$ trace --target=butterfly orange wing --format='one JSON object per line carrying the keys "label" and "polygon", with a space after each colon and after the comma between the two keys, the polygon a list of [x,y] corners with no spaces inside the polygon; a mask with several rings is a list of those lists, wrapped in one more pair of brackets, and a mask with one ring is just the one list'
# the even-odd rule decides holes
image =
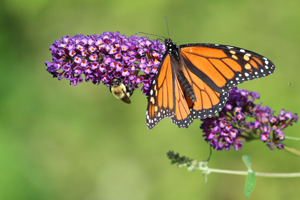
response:
{"label": "butterfly orange wing", "polygon": [[184,61],[183,73],[191,85],[196,95],[197,101],[189,104],[193,118],[197,118],[201,119],[215,116],[224,106],[227,100],[228,95],[228,91],[237,85],[245,81],[266,76],[274,72],[275,68],[274,64],[268,59],[254,52],[236,47],[213,44],[189,44],[180,46],[180,53]]}
{"label": "butterfly orange wing", "polygon": [[180,120],[188,120],[190,124],[192,122],[192,118],[190,114],[190,110],[180,83],[177,78],[175,71],[171,63],[171,58],[169,54],[166,54],[163,59],[162,63],[153,79],[148,98],[148,106],[146,114],[146,122],[149,129],[153,128],[160,120],[166,117],[172,117],[176,112],[176,116],[181,119],[174,122],[179,126],[181,122]]}
{"label": "butterfly orange wing", "polygon": [[228,96],[228,92],[219,92],[213,89],[209,86],[201,79],[197,76],[187,67],[183,67],[183,71],[184,75],[190,84],[194,92],[196,99],[194,103],[188,95],[184,90],[184,96],[190,110],[191,114],[191,120],[188,121],[177,114],[176,109],[174,115],[175,116],[171,117],[172,121],[180,127],[187,128],[190,124],[195,118],[203,118],[212,117],[222,110],[227,100]]}
{"label": "butterfly orange wing", "polygon": [[148,106],[146,114],[146,118],[147,126],[150,129],[154,127],[161,119],[168,116],[172,116],[174,113],[174,99],[173,97],[174,91],[173,87],[174,83],[174,73],[171,66],[170,57],[167,53],[163,59],[163,63],[162,63],[153,79],[148,98]]}
{"label": "butterfly orange wing", "polygon": [[186,66],[197,76],[211,86],[214,90],[222,92],[228,91],[238,84],[239,84],[245,81],[266,76],[274,72],[275,66],[270,60],[263,56],[254,52],[236,47],[216,44],[204,44],[188,44],[179,46],[181,50],[180,53],[185,59]]}

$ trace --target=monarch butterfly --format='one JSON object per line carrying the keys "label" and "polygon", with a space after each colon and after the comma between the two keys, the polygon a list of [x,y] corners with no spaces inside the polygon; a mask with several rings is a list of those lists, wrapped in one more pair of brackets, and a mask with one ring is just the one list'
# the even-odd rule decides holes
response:
{"label": "monarch butterfly", "polygon": [[274,72],[275,68],[274,64],[270,60],[263,56],[254,52],[241,48],[225,45],[201,43],[187,44],[176,46],[170,38],[165,38],[166,51],[151,84],[148,100],[148,104],[146,114],[146,120],[148,129],[152,129],[160,120],[166,117],[170,117],[172,121],[180,127],[188,128],[194,119],[201,119],[215,116],[224,107],[228,97],[228,91],[237,85],[245,81],[266,76]]}
{"label": "monarch butterfly", "polygon": [[123,84],[121,80],[117,79],[113,79],[110,87],[110,91],[116,98],[120,99],[124,102],[130,104],[131,102],[129,97],[132,96],[133,92],[133,89],[128,87]]}

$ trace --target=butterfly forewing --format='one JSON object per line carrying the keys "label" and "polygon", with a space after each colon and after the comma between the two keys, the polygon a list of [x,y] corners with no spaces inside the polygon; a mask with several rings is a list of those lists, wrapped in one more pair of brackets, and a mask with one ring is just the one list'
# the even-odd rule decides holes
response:
{"label": "butterfly forewing", "polygon": [[272,61],[261,55],[251,51],[244,49],[236,47],[223,45],[199,43],[200,44],[188,44],[180,46],[182,53],[191,60],[192,64],[205,74],[210,80],[205,82],[209,85],[215,90],[218,91],[211,83],[211,80],[219,89],[219,91],[228,91],[237,85],[245,81],[266,76],[274,72],[275,66]]}
{"label": "butterfly forewing", "polygon": [[146,115],[146,122],[149,129],[153,128],[161,119],[174,115],[175,110],[174,87],[174,83],[175,77],[174,72],[171,65],[170,57],[167,53],[164,58],[164,61],[158,70],[156,75],[154,76],[152,84],[150,90],[150,94],[148,97],[148,107]]}

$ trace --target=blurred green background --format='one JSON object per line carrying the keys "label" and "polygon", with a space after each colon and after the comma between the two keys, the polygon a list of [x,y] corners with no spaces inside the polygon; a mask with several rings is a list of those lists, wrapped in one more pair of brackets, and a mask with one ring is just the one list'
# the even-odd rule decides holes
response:
{"label": "blurred green background", "polygon": [[[168,119],[163,119],[153,130],[146,129],[145,114],[147,103],[146,98],[138,89],[131,99],[133,104],[128,105],[114,98],[104,84],[96,86],[91,83],[82,83],[77,86],[70,86],[68,80],[59,81],[46,72],[45,60],[51,61],[50,45],[56,40],[66,35],[73,36],[77,34],[99,34],[105,31],[118,31],[129,36],[139,31],[168,36],[164,16],[167,16],[171,38],[179,44],[190,43],[211,43],[228,44],[248,49],[262,54],[271,59],[277,66],[275,73],[268,77],[244,83],[238,87],[260,92],[262,102],[278,112],[282,108],[299,113],[300,86],[300,47],[300,1],[290,0],[215,1],[189,0],[182,1],[166,0],[143,1],[65,0],[1,0],[0,5],[0,20],[1,24],[0,41],[1,88],[0,129],[0,199],[7,200],[45,200],[60,199],[64,200],[95,199],[123,200],[178,199],[244,199],[244,185],[245,177],[220,174],[210,174],[206,185],[201,172],[189,172],[171,165],[165,154],[170,150],[201,160],[206,159],[209,153],[209,146],[203,139],[199,121],[195,121],[188,129],[180,129]],[[214,151],[209,166],[215,168],[238,170],[246,170],[240,156],[246,154],[252,155],[252,170],[267,172],[293,172],[300,171],[300,159],[282,150],[269,150],[264,143],[257,141],[244,145],[241,151]],[[250,198],[255,199],[299,199],[300,178],[280,179],[258,177],[257,184]],[[286,129],[284,134],[299,138],[299,123]],[[300,149],[299,142],[287,141],[286,144]]]}

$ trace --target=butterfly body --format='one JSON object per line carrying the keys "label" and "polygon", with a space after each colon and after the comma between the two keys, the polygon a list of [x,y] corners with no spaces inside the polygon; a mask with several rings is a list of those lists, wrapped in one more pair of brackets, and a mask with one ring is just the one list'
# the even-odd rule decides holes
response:
{"label": "butterfly body", "polygon": [[190,84],[186,78],[182,70],[184,65],[182,56],[179,53],[180,49],[176,44],[175,45],[171,39],[166,39],[166,41],[165,41],[171,61],[171,67],[173,72],[174,70],[174,75],[176,76],[182,87],[186,92],[187,94],[191,99],[194,103],[196,101],[196,97],[192,88]]}
{"label": "butterfly body", "polygon": [[211,44],[201,43],[176,46],[171,39],[166,39],[165,44],[167,49],[155,75],[152,82],[148,98],[148,105],[146,115],[147,127],[151,130],[159,121],[165,117],[170,117],[172,121],[180,127],[186,128],[192,123],[193,119],[201,119],[215,116],[224,107],[228,97],[228,90],[245,81],[269,75],[274,72],[275,68],[274,64],[268,59],[254,52],[239,48],[225,45]]}

